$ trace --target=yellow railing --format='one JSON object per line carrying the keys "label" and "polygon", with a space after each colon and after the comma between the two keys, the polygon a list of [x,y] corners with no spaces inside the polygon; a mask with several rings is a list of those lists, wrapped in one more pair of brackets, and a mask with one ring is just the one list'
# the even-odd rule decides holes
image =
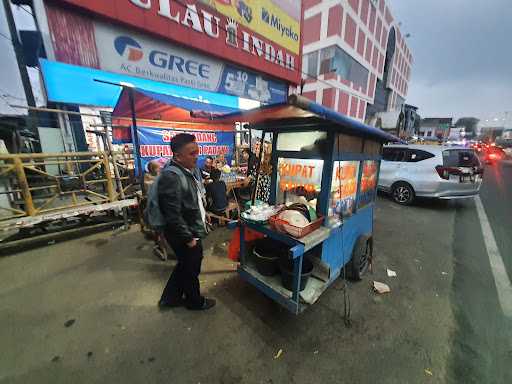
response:
{"label": "yellow railing", "polygon": [[19,217],[34,216],[50,212],[88,205],[112,202],[132,196],[136,188],[136,183],[133,176],[133,159],[128,155],[123,153],[93,152],[78,152],[74,153],[48,153],[0,155],[0,221]]}

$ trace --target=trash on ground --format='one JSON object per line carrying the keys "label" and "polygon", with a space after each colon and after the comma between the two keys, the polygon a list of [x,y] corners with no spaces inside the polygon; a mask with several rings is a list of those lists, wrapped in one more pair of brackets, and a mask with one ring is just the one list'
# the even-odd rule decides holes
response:
{"label": "trash on ground", "polygon": [[68,320],[67,320],[64,324],[65,327],[69,327],[73,325],[74,324],[76,320],[74,319],[70,319]]}
{"label": "trash on ground", "polygon": [[60,360],[60,356],[54,356],[51,361],[54,362],[58,362]]}
{"label": "trash on ground", "polygon": [[317,351],[316,349],[314,352],[315,355],[319,353],[318,349]]}
{"label": "trash on ground", "polygon": [[448,275],[448,273],[443,271],[443,272],[440,273],[443,275]]}
{"label": "trash on ground", "polygon": [[373,290],[380,294],[392,292],[389,286],[387,284],[375,281],[373,281]]}
{"label": "trash on ground", "polygon": [[428,369],[424,369],[424,371],[427,375],[431,376],[434,374]]}
{"label": "trash on ground", "polygon": [[281,356],[283,352],[282,348],[281,350],[280,348],[279,350],[275,356],[274,355],[274,359],[279,359]]}
{"label": "trash on ground", "polygon": [[93,353],[94,352],[90,351],[87,353],[87,357],[89,358],[92,357]]}
{"label": "trash on ground", "polygon": [[397,273],[395,271],[388,269],[387,268],[387,273],[388,277],[397,277]]}

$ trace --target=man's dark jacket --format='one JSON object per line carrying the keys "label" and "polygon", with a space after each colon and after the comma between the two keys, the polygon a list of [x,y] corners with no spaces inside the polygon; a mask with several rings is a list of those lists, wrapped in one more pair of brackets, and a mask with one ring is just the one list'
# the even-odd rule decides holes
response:
{"label": "man's dark jacket", "polygon": [[159,206],[166,222],[165,230],[169,238],[174,241],[187,243],[191,241],[195,238],[202,238],[206,236],[206,232],[202,218],[198,200],[197,190],[198,186],[194,178],[193,174],[171,159],[162,171],[158,184],[158,192]]}

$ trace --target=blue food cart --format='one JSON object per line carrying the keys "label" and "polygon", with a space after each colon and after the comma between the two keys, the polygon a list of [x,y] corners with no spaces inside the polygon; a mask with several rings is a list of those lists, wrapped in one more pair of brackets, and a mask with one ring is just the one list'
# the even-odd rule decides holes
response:
{"label": "blue food cart", "polygon": [[[271,162],[272,166],[270,204],[275,205],[302,202],[315,206],[320,225],[314,225],[314,230],[301,233],[283,229],[284,223],[279,229],[275,222],[257,222],[241,219],[237,223],[240,228],[240,262],[238,270],[241,277],[296,315],[312,304],[344,272],[358,281],[371,264],[373,253],[373,216],[377,183],[383,143],[397,141],[396,137],[378,129],[366,125],[298,96],[291,96],[287,103],[267,106],[241,113],[224,116],[219,119],[229,123],[236,121],[249,122],[251,129],[262,130],[262,140],[271,136],[272,148]],[[285,288],[283,276],[262,274],[251,250],[251,243],[246,240],[246,228],[286,247],[291,285]],[[304,259],[308,259],[307,281],[304,281]]]}

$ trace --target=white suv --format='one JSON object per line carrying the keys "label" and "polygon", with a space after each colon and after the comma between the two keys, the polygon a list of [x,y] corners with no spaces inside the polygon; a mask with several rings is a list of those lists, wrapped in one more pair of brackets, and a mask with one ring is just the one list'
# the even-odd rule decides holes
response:
{"label": "white suv", "polygon": [[464,198],[478,195],[482,181],[483,168],[478,157],[472,149],[461,147],[455,147],[420,145],[390,145],[383,148],[383,156],[381,164],[378,185],[379,189],[390,193],[394,201],[403,205],[411,204],[416,197],[427,197],[445,199]]}

